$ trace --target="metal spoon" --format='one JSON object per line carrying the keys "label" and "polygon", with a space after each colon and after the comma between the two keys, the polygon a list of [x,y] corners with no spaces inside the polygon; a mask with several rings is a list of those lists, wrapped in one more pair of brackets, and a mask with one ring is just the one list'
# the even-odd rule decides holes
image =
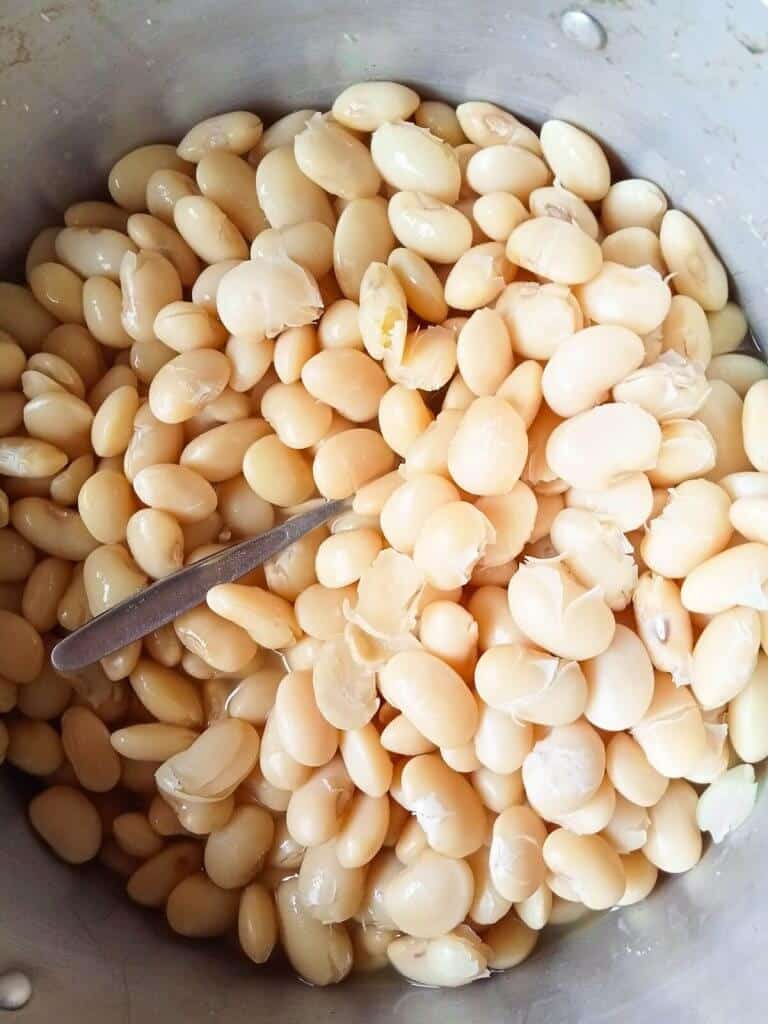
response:
{"label": "metal spoon", "polygon": [[51,652],[51,661],[56,668],[64,672],[77,671],[168,623],[184,612],[204,602],[209,589],[215,585],[234,581],[270,559],[313,529],[325,523],[349,507],[346,500],[324,501],[308,511],[293,517],[263,534],[213,554],[158,581],[91,620],[58,643]]}

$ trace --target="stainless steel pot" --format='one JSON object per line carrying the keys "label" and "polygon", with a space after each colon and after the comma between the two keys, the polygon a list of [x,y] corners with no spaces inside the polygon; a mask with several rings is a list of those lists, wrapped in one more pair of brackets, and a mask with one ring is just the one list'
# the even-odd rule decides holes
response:
{"label": "stainless steel pot", "polygon": [[[535,122],[553,114],[593,130],[634,175],[650,177],[706,227],[720,249],[758,338],[768,339],[768,0],[594,0],[587,7],[595,22],[550,0],[476,0],[472,3],[350,0],[311,4],[296,0],[17,0],[0,15],[0,267],[10,274],[37,228],[57,221],[67,202],[99,193],[114,157],[140,142],[178,138],[192,121],[214,112],[244,105],[268,117],[292,108],[327,103],[346,83],[365,78],[402,79],[425,95],[496,100]],[[256,970],[233,950],[174,939],[158,918],[138,911],[100,871],[71,871],[50,859],[28,832],[15,779],[0,778],[0,971],[21,967],[32,979],[33,999],[8,1019],[21,1024],[73,1024],[93,1017],[106,1024],[159,1020],[200,1024],[213,1018],[232,1024],[267,1018],[292,1024],[313,1019],[462,1024],[468,1020],[528,1024],[755,1022],[764,1019],[768,992],[764,930],[768,893],[768,803],[761,801],[749,823],[686,876],[666,881],[648,902],[548,938],[530,960],[510,973],[456,992],[415,989],[386,974],[352,981],[332,990],[311,990],[279,970]]]}

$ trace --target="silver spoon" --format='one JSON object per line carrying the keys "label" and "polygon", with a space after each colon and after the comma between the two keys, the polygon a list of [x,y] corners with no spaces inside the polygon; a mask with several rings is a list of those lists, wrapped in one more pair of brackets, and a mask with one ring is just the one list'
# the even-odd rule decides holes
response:
{"label": "silver spoon", "polygon": [[56,644],[51,653],[51,660],[55,668],[65,672],[77,671],[161,627],[186,611],[204,602],[209,589],[215,585],[234,581],[270,559],[306,534],[348,508],[347,499],[322,502],[308,511],[293,517],[263,534],[215,553],[156,582],[93,619]]}

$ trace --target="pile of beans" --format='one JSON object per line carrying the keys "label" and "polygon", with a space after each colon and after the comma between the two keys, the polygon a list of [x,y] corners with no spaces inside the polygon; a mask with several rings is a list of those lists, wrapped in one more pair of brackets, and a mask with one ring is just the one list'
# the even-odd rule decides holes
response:
{"label": "pile of beans", "polygon": [[[111,201],[78,202],[31,244],[24,285],[0,283],[0,759],[40,780],[28,817],[42,840],[71,865],[97,858],[124,878],[131,900],[164,911],[171,929],[191,939],[237,933],[244,955],[262,964],[279,942],[299,976],[319,986],[390,964],[417,984],[458,986],[524,961],[545,925],[645,899],[662,873],[686,872],[702,857],[702,829],[720,839],[745,818],[754,802],[753,764],[768,756],[768,382],[764,363],[738,349],[747,325],[728,295],[727,274],[699,227],[648,180],[615,181],[599,144],[572,124],[549,120],[538,134],[492,103],[442,104],[394,83],[359,83],[342,92],[328,113],[300,109],[267,128],[253,112],[229,112],[195,125],[178,146],[151,144],[123,156],[108,175]],[[349,499],[349,510],[237,583],[213,587],[204,603],[76,676],[58,674],[47,658],[54,639],[188,563],[270,527],[319,497]]]}

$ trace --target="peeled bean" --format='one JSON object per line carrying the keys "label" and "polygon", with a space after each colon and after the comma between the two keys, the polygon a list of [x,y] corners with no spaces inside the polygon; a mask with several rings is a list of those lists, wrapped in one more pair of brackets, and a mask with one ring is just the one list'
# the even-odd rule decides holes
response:
{"label": "peeled bean", "polygon": [[98,852],[102,838],[102,826],[96,809],[83,793],[69,786],[55,785],[38,794],[29,804],[29,816],[33,828],[60,858],[70,864],[81,864],[94,858]]}
{"label": "peeled bean", "polygon": [[730,703],[728,709],[729,737],[734,749],[741,760],[750,763],[756,763],[768,756],[768,660],[762,651],[758,657],[757,666],[748,683]]}
{"label": "peeled bean", "polygon": [[467,502],[448,501],[437,506],[426,516],[416,537],[413,550],[415,564],[425,574],[427,581],[439,589],[448,590],[455,586],[462,586],[468,581],[473,569],[483,556],[487,548],[495,539],[495,533],[489,521],[482,513]]}
{"label": "peeled bean", "polygon": [[568,482],[572,487],[594,489],[606,487],[624,474],[655,468],[663,436],[656,420],[638,406],[620,403],[607,403],[575,416],[556,427],[550,436],[546,446],[546,458],[554,473]]}
{"label": "peeled bean", "polygon": [[226,356],[219,352],[204,349],[190,351],[177,356],[161,368],[152,380],[149,391],[149,402],[152,413],[162,422],[174,424],[188,420],[222,393],[229,379],[231,368]]}
{"label": "peeled bean", "polygon": [[696,822],[697,793],[689,783],[679,779],[674,779],[658,803],[649,810],[650,824],[647,841],[642,850],[645,857],[658,868],[668,873],[679,873],[689,870],[699,861],[702,851],[702,837]]}
{"label": "peeled bean", "polygon": [[577,583],[557,560],[534,562],[521,566],[511,580],[509,586],[509,603],[513,618],[521,630],[535,643],[560,657],[577,660],[594,657],[603,652],[610,644],[615,626],[613,614],[597,588],[589,590]]}
{"label": "peeled bean", "polygon": [[[522,766],[523,780],[528,800],[537,812],[551,820],[556,816],[580,809],[595,795],[602,781],[605,769],[605,751],[599,735],[583,720],[570,725],[554,727],[546,738],[539,740],[527,756]],[[578,764],[580,772],[573,771],[572,764]]]}
{"label": "peeled bean", "polygon": [[670,209],[664,216],[660,230],[660,236],[662,252],[669,271],[675,275],[674,281],[676,291],[689,296],[699,302],[706,311],[716,311],[722,309],[728,298],[728,284],[724,267],[711,248],[704,234],[695,222],[682,211]]}
{"label": "peeled bean", "polygon": [[509,261],[537,275],[559,284],[576,285],[590,280],[599,272],[603,261],[601,247],[575,224],[545,215],[524,221],[513,230],[506,244],[506,256]]}

